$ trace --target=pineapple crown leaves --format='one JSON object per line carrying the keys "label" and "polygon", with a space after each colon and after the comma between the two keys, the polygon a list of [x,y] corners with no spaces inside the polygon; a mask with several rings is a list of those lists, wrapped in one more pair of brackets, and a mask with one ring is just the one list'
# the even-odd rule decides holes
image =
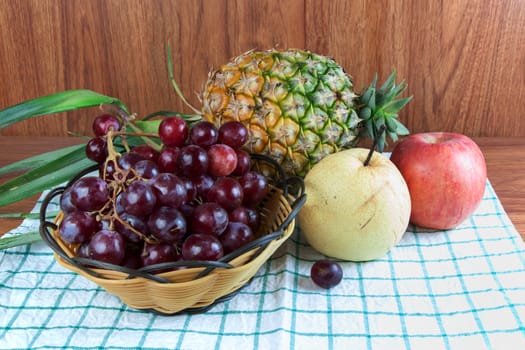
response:
{"label": "pineapple crown leaves", "polygon": [[[409,131],[398,119],[398,112],[414,97],[398,98],[409,86],[403,81],[396,85],[396,71],[394,70],[380,88],[377,88],[377,74],[369,87],[360,95],[358,101],[359,107],[358,114],[363,127],[361,134],[373,140],[379,138],[377,142],[378,151],[382,152],[387,144],[386,139],[387,135],[394,142],[398,141],[398,136],[408,135]],[[379,131],[384,124],[386,132],[380,133]]]}

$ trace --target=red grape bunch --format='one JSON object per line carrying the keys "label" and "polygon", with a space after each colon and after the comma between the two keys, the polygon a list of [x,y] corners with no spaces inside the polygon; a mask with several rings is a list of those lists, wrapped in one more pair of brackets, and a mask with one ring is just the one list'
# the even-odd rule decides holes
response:
{"label": "red grape bunch", "polygon": [[126,145],[126,137],[130,135],[121,131],[122,124],[118,118],[108,113],[94,119],[93,129],[95,135],[86,146],[86,156],[99,164],[99,176],[83,176],[64,191],[60,199],[60,206],[64,216],[58,227],[58,233],[64,242],[75,245],[77,256],[132,268],[139,268],[166,262],[199,260],[203,261],[216,260],[250,242],[254,239],[259,226],[261,211],[258,206],[266,195],[268,188],[268,179],[259,172],[252,170],[250,155],[242,149],[248,140],[248,131],[244,125],[234,121],[225,123],[219,128],[207,121],[201,121],[191,126],[180,116],[165,117],[160,123],[157,137],[162,144],[157,148],[147,143],[132,147],[121,153],[116,151],[117,139]]}

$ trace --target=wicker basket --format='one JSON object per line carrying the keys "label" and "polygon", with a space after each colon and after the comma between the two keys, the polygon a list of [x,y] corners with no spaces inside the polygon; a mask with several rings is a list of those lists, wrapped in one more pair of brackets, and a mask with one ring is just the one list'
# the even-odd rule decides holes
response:
{"label": "wicker basket", "polygon": [[[108,293],[118,296],[124,304],[136,309],[153,310],[161,314],[192,313],[205,312],[217,303],[231,298],[250,281],[260,268],[270,257],[290,236],[294,229],[294,218],[306,200],[302,179],[294,178],[289,179],[283,178],[276,184],[271,184],[270,189],[260,206],[264,213],[259,230],[254,241],[214,262],[200,261],[164,263],[137,270],[95,261],[88,259],[75,257],[74,247],[63,242],[58,234],[57,227],[63,216],[61,212],[52,223],[45,220],[47,207],[53,198],[60,195],[68,186],[54,189],[47,195],[42,204],[40,232],[44,241],[53,249],[56,261],[66,268],[87,278],[105,289]],[[154,272],[170,269],[176,267],[185,268],[161,273]],[[75,179],[90,171],[88,169]],[[291,194],[290,188],[294,189],[295,195]]]}

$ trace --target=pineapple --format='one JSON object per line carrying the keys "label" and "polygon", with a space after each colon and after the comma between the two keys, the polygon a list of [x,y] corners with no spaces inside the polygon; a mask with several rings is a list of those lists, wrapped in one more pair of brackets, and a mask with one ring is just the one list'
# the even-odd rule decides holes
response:
{"label": "pineapple", "polygon": [[[377,78],[361,95],[355,92],[349,75],[331,58],[303,50],[292,49],[281,51],[272,49],[267,51],[249,51],[235,58],[218,70],[211,72],[201,95],[203,117],[217,125],[233,120],[242,122],[250,131],[250,139],[246,147],[249,152],[269,155],[279,162],[288,175],[304,176],[312,166],[328,155],[345,148],[355,147],[362,136],[375,139],[381,126],[385,125],[387,135],[395,142],[398,135],[405,135],[409,132],[397,119],[397,112],[412,98],[397,99],[407,86],[404,82],[396,85],[394,71],[381,88],[376,88]],[[382,151],[386,142],[385,132],[379,134],[378,149]]]}

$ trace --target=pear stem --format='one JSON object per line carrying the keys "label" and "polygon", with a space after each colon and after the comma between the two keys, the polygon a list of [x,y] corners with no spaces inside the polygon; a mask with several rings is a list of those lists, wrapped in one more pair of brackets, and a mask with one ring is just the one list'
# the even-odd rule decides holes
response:
{"label": "pear stem", "polygon": [[379,129],[374,140],[367,157],[364,163],[364,166],[368,166],[369,163],[372,157],[374,151],[377,146],[378,142],[386,127],[383,123]]}

